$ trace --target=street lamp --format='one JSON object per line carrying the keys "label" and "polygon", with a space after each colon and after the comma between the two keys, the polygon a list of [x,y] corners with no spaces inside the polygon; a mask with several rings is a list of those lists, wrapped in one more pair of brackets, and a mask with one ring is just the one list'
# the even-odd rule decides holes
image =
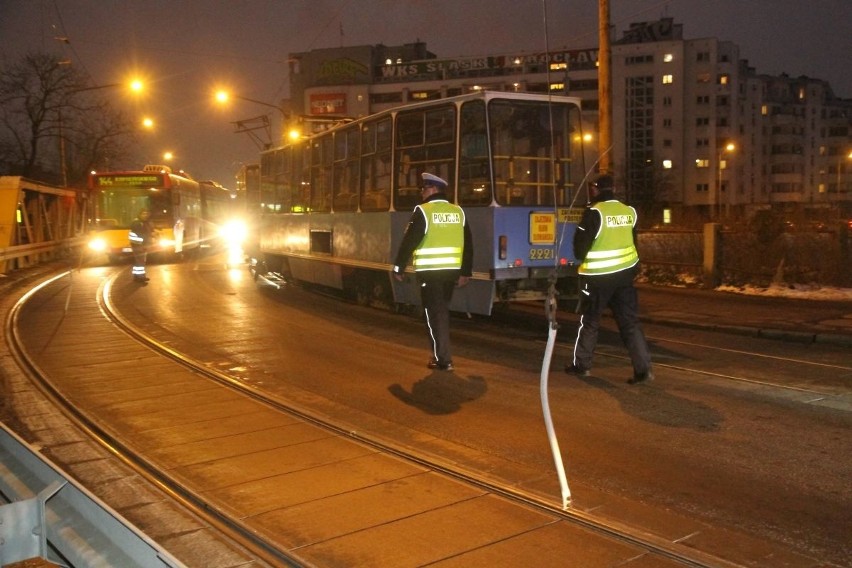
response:
{"label": "street lamp", "polygon": [[[837,177],[837,182],[836,191],[839,200],[841,189],[841,172],[844,156],[843,152],[838,152]],[[852,160],[852,150],[844,157],[849,160]]]}
{"label": "street lamp", "polygon": [[[247,133],[261,149],[269,149],[272,145],[272,135],[268,117],[262,114],[261,116],[249,119],[234,122],[237,133]],[[217,90],[214,97],[219,104],[226,104],[231,97],[240,100],[276,109],[281,114],[282,126],[282,131],[286,128],[288,120],[288,114],[279,106],[238,95],[233,95],[224,90]],[[254,134],[254,131],[261,129],[265,130],[268,141],[264,141]]]}
{"label": "street lamp", "polygon": [[[718,175],[717,180],[717,216],[716,214],[717,222],[721,217],[722,182],[722,168],[727,166],[723,161],[723,157],[726,152],[730,153],[736,150],[736,145],[730,142],[720,148],[718,157],[717,166]],[[726,217],[728,212],[727,203],[726,204]]]}
{"label": "street lamp", "polygon": [[238,95],[233,95],[224,90],[220,90],[215,93],[215,97],[217,101],[223,104],[228,102],[229,98],[233,98],[272,108],[274,108],[281,113],[282,120],[286,120],[287,116],[284,110],[279,106],[264,102]]}
{"label": "street lamp", "polygon": [[[144,90],[144,83],[139,79],[133,79],[128,83],[114,83],[103,85],[79,88],[67,91],[67,95],[71,95],[77,93],[126,86],[134,93],[139,93]],[[58,121],[60,149],[60,165],[63,187],[67,187],[68,183],[67,178],[66,150],[64,133],[63,132],[62,109],[58,109]]]}

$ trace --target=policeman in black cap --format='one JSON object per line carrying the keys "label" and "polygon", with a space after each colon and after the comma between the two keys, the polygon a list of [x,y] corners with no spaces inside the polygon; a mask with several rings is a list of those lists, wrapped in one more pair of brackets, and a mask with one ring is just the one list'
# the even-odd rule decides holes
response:
{"label": "policeman in black cap", "polygon": [[575,258],[580,262],[580,323],[572,361],[564,367],[567,373],[582,376],[590,375],[602,313],[608,307],[612,310],[622,339],[629,352],[633,368],[633,376],[627,383],[636,384],[650,381],[654,378],[648,346],[638,318],[638,297],[633,282],[638,270],[639,259],[635,235],[637,216],[635,209],[615,199],[613,177],[602,174],[589,188],[590,203],[584,213],[573,241]]}
{"label": "policeman in black cap", "polygon": [[446,193],[447,181],[431,173],[422,173],[421,195],[423,203],[415,207],[404,234],[392,268],[393,278],[403,282],[405,268],[412,256],[414,268],[420,288],[421,301],[424,309],[427,327],[432,347],[432,355],[427,368],[453,371],[449,332],[449,306],[455,286],[466,286],[472,271],[473,250],[471,233],[462,208],[449,202]]}

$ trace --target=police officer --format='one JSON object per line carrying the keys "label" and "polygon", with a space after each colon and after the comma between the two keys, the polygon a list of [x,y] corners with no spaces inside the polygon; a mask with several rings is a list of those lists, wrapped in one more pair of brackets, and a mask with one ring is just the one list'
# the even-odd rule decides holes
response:
{"label": "police officer", "polygon": [[638,270],[639,257],[635,242],[635,229],[637,218],[635,209],[615,199],[613,177],[603,174],[590,187],[590,204],[584,213],[573,241],[575,258],[583,261],[579,267],[580,281],[580,323],[572,361],[564,367],[567,373],[587,377],[592,367],[592,360],[598,337],[601,315],[608,306],[612,310],[622,339],[629,352],[634,372],[628,384],[636,384],[650,381],[654,378],[649,349],[638,319],[638,297],[633,282]]}
{"label": "police officer", "polygon": [[432,348],[432,356],[427,365],[429,369],[453,370],[451,355],[449,331],[449,306],[455,286],[465,286],[471,275],[473,252],[471,233],[462,208],[449,202],[446,195],[447,182],[438,176],[428,173],[422,173],[421,195],[423,203],[415,207],[404,234],[393,267],[393,278],[403,282],[405,268],[412,256]]}
{"label": "police officer", "polygon": [[132,273],[134,281],[143,283],[149,281],[146,271],[147,252],[157,234],[150,220],[150,212],[146,208],[139,211],[137,218],[130,225],[129,239],[134,259],[133,262]]}

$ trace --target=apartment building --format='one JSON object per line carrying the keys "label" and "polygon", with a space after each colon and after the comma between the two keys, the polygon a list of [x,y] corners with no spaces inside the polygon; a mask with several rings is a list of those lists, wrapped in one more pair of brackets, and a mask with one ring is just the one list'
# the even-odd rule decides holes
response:
{"label": "apartment building", "polygon": [[[629,201],[656,216],[666,210],[667,219],[741,219],[768,208],[819,219],[852,217],[852,100],[836,97],[827,82],[813,78],[761,75],[748,65],[736,44],[715,38],[683,39],[683,27],[668,17],[657,21],[634,24],[612,43],[612,165]],[[593,135],[585,157],[589,166],[598,158],[597,138],[598,82],[596,45],[581,49],[551,49],[549,53],[524,53],[442,58],[429,51],[423,41],[399,46],[374,45],[322,49],[290,54],[290,111],[307,119],[306,124],[317,130],[342,117],[359,117],[406,103],[448,97],[478,89],[565,94],[583,99],[584,131]]]}

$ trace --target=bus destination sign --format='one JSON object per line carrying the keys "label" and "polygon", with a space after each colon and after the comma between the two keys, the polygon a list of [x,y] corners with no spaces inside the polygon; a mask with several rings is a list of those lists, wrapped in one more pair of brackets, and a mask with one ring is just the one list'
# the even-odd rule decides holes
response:
{"label": "bus destination sign", "polygon": [[157,187],[162,186],[162,176],[158,174],[129,174],[125,175],[104,175],[96,177],[96,187],[102,187],[140,188]]}

